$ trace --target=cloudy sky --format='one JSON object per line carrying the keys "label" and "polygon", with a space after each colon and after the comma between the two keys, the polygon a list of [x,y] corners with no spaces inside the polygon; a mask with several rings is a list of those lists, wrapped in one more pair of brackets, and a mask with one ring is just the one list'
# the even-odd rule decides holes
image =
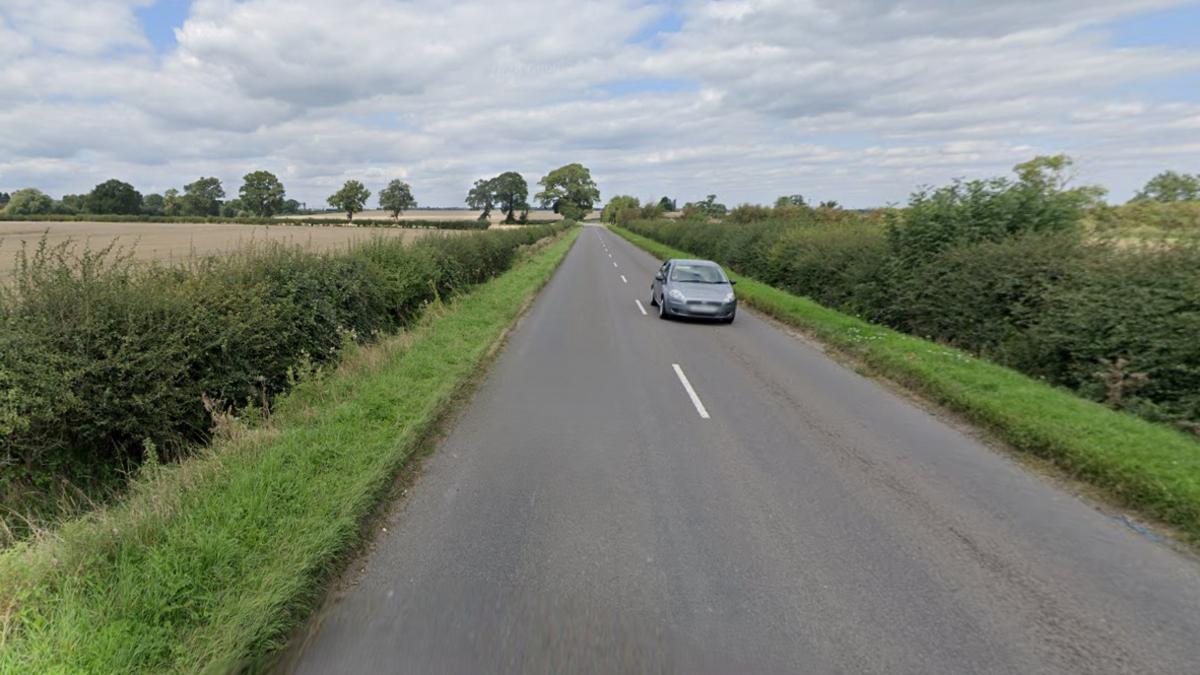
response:
{"label": "cloudy sky", "polygon": [[55,196],[84,192],[107,178],[121,178],[150,194],[215,174],[235,194],[244,173],[263,168],[279,174],[292,198],[318,205],[348,178],[361,179],[375,192],[394,176],[410,181],[422,206],[459,206],[474,179],[516,169],[533,182],[552,168],[575,161],[590,167],[606,199],[616,194],[696,200],[714,192],[724,203],[765,202],[793,192],[861,207],[903,201],[915,185],[999,174],[1033,155],[1066,152],[1078,159],[1080,180],[1105,184],[1119,202],[1161,169],[1200,172],[1200,3],[1146,0],[331,0],[0,0],[0,191],[35,186]]}

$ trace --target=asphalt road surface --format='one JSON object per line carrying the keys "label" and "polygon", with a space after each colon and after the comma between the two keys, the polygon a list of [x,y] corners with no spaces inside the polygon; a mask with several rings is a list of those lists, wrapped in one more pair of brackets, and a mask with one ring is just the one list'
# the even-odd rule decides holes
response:
{"label": "asphalt road surface", "polygon": [[825,357],[820,351],[743,311],[732,326],[659,320],[648,302],[650,281],[659,262],[600,227],[588,226],[405,501],[388,520],[360,581],[328,607],[290,670],[297,673],[867,673],[919,675],[985,673],[1200,674],[1200,572],[1196,563],[1077,500],[924,411]]}

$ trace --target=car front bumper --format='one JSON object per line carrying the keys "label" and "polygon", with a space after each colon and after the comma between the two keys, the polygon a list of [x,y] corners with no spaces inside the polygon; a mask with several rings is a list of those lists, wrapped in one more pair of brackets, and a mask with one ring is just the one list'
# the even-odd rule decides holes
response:
{"label": "car front bumper", "polygon": [[728,302],[700,301],[680,301],[667,297],[666,302],[666,307],[670,315],[675,316],[711,319],[728,319],[736,313],[737,301]]}

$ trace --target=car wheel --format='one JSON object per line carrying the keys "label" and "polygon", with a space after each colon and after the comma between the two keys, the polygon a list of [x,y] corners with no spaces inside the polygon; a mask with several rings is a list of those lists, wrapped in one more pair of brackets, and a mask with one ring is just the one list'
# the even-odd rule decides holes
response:
{"label": "car wheel", "polygon": [[665,296],[664,296],[663,300],[658,303],[659,313],[659,318],[665,320],[669,318],[666,307]]}
{"label": "car wheel", "polygon": [[653,287],[651,289],[651,296],[650,301],[649,301],[651,306],[658,306],[659,304],[657,300],[655,298]]}

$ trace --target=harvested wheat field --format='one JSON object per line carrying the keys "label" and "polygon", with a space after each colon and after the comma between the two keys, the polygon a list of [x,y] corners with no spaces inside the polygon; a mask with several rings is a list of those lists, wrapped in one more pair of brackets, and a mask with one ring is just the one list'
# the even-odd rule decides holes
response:
{"label": "harvested wheat field", "polygon": [[[477,210],[457,209],[417,209],[404,212],[399,219],[406,221],[419,221],[423,220],[438,221],[463,220],[472,221],[478,219],[482,212]],[[561,220],[562,216],[548,210],[531,210],[528,215],[529,219],[535,221],[548,221]],[[391,219],[391,212],[379,210],[369,210],[355,214],[355,219],[387,220]],[[279,219],[330,218],[344,217],[344,213],[328,212],[312,215],[280,216]],[[502,222],[506,215],[501,209],[495,209],[490,213],[489,220],[493,224]],[[595,211],[587,218],[599,218],[600,211]]]}
{"label": "harvested wheat field", "polygon": [[83,222],[56,223],[51,222],[0,222],[0,275],[6,276],[15,266],[15,255],[24,246],[35,247],[44,235],[51,246],[70,240],[95,251],[116,241],[117,246],[127,250],[132,248],[136,259],[166,262],[183,259],[193,255],[220,254],[250,242],[279,241],[294,243],[320,250],[333,249],[375,236],[402,237],[409,241],[438,232],[431,229],[402,229],[304,226],[299,225],[261,226],[222,224],[91,223]]}

